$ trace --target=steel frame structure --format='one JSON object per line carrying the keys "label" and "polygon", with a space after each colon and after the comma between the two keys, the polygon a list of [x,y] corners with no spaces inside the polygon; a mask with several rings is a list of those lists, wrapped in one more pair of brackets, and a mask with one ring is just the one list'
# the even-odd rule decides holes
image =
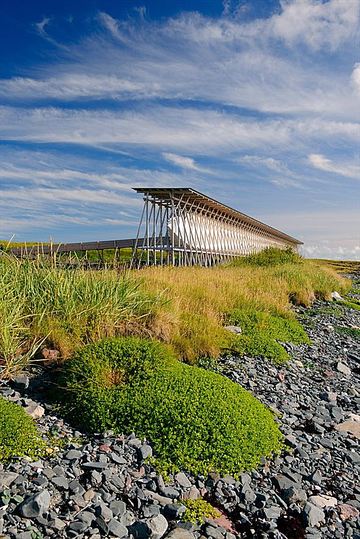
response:
{"label": "steel frame structure", "polygon": [[138,268],[144,265],[176,265],[181,266],[198,265],[209,266],[241,256],[257,252],[269,246],[296,249],[302,242],[276,229],[227,206],[190,188],[133,188],[144,195],[144,204],[138,228],[131,265]]}

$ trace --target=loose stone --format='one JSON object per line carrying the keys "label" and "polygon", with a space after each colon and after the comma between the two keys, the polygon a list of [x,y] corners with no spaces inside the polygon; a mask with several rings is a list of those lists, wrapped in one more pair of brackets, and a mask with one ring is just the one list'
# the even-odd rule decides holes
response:
{"label": "loose stone", "polygon": [[22,503],[19,508],[19,511],[21,515],[27,518],[32,518],[40,516],[47,512],[50,502],[50,495],[47,490],[43,490],[43,491],[27,498]]}

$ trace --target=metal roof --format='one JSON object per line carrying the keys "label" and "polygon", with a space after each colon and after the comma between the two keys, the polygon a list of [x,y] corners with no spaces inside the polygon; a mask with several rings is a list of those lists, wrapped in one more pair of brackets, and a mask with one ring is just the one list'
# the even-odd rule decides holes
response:
{"label": "metal roof", "polygon": [[139,193],[148,194],[163,200],[169,200],[175,195],[185,197],[187,203],[188,201],[202,204],[204,208],[220,210],[228,216],[258,227],[270,234],[294,244],[302,245],[304,243],[295,238],[243,213],[228,206],[191,188],[175,188],[171,187],[167,188],[163,187],[135,187],[134,190]]}

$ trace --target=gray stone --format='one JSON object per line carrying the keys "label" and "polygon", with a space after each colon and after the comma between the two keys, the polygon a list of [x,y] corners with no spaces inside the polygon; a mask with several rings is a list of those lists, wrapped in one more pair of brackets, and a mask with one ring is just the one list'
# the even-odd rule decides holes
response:
{"label": "gray stone", "polygon": [[124,488],[125,484],[125,480],[124,476],[120,475],[116,476],[113,476],[110,481],[111,485],[117,489],[121,490]]}
{"label": "gray stone", "polygon": [[183,495],[184,499],[189,499],[194,500],[200,498],[201,496],[199,489],[194,485],[192,485],[188,492],[184,493]]}
{"label": "gray stone", "polygon": [[163,511],[165,517],[169,520],[176,520],[180,518],[184,513],[186,509],[184,505],[178,504],[172,504],[172,503],[164,506]]}
{"label": "gray stone", "polygon": [[89,526],[87,523],[80,521],[74,521],[69,524],[69,529],[77,533],[81,533],[85,531]]}
{"label": "gray stone", "polygon": [[148,520],[147,523],[150,529],[151,533],[150,537],[154,539],[161,539],[166,532],[168,527],[168,523],[166,519],[163,515],[159,514],[159,515],[153,517]]}
{"label": "gray stone", "polygon": [[228,325],[230,326],[225,326],[224,329],[231,332],[235,334],[241,334],[242,332],[242,331],[241,327],[232,325]]}
{"label": "gray stone", "polygon": [[70,460],[77,460],[81,458],[82,456],[82,452],[78,450],[74,449],[72,449],[68,451],[65,456],[65,459]]}
{"label": "gray stone", "polygon": [[141,460],[145,460],[151,457],[152,457],[153,452],[151,446],[147,444],[143,444],[138,450],[140,455]]}
{"label": "gray stone", "polygon": [[318,485],[320,485],[322,481],[322,475],[320,471],[318,470],[316,470],[310,477],[312,482]]}
{"label": "gray stone", "polygon": [[57,465],[53,467],[52,472],[53,470],[53,475],[50,477],[54,477],[55,475],[60,476],[65,476],[65,471],[63,467],[59,465]]}
{"label": "gray stone", "polygon": [[151,504],[152,505],[148,505],[143,508],[143,516],[146,518],[150,518],[158,515],[159,513],[160,515],[160,507],[159,505]]}
{"label": "gray stone", "polygon": [[122,501],[118,500],[114,500],[112,501],[111,501],[109,506],[114,516],[122,516],[126,511],[126,504]]}
{"label": "gray stone", "polygon": [[47,490],[44,490],[41,492],[31,496],[24,500],[19,507],[19,511],[22,516],[28,518],[34,518],[42,515],[48,511],[49,506],[51,497]]}
{"label": "gray stone", "polygon": [[338,362],[337,365],[337,369],[338,371],[346,376],[349,376],[351,373],[351,369],[345,364],[341,362]]}
{"label": "gray stone", "polygon": [[86,469],[93,470],[102,470],[106,468],[107,468],[108,464],[107,462],[101,462],[97,461],[99,462],[90,462],[82,463],[82,467]]}
{"label": "gray stone", "polygon": [[113,517],[113,513],[111,509],[103,502],[101,501],[95,508],[95,512],[97,516],[101,516],[104,520],[105,522],[110,521]]}
{"label": "gray stone", "polygon": [[120,520],[123,525],[128,527],[134,524],[136,520],[134,513],[131,511],[127,510],[122,516],[121,514]]}
{"label": "gray stone", "polygon": [[287,435],[285,438],[285,443],[286,443],[290,446],[294,448],[297,446],[297,441],[295,436],[293,435]]}
{"label": "gray stone", "polygon": [[92,512],[88,511],[81,511],[78,516],[78,519],[87,524],[87,526],[90,526],[93,521],[95,520],[95,516]]}
{"label": "gray stone", "polygon": [[195,537],[193,533],[183,528],[179,527],[173,529],[167,536],[166,535],[167,539],[195,539]]}
{"label": "gray stone", "polygon": [[314,495],[316,496],[312,496],[309,498],[309,502],[314,504],[321,508],[328,507],[332,507],[332,508],[336,507],[337,503],[338,503],[336,498],[330,496],[324,495]]}
{"label": "gray stone", "polygon": [[222,539],[225,537],[224,536],[220,529],[210,524],[206,524],[205,530],[207,535],[207,536],[211,537],[215,539]]}
{"label": "gray stone", "polygon": [[273,479],[274,482],[280,492],[287,490],[291,487],[299,488],[298,487],[298,485],[294,481],[282,474],[277,474]]}
{"label": "gray stone", "polygon": [[256,499],[256,495],[254,491],[248,487],[247,488],[243,490],[243,496],[246,502],[251,503],[255,501]]}
{"label": "gray stone", "polygon": [[281,492],[282,497],[288,504],[300,502],[305,502],[307,499],[306,491],[300,488],[296,488],[295,486],[292,486],[288,489],[286,489]]}
{"label": "gray stone", "polygon": [[263,510],[266,518],[270,520],[273,519],[277,519],[280,517],[281,513],[281,508],[277,506],[271,506],[269,507],[265,507]]}
{"label": "gray stone", "polygon": [[74,480],[69,483],[69,488],[73,493],[78,494],[84,494],[85,492],[85,490],[81,484],[78,480]]}
{"label": "gray stone", "polygon": [[174,488],[170,486],[165,486],[161,491],[164,496],[173,499],[177,499],[179,496],[179,491]]}
{"label": "gray stone", "polygon": [[34,419],[38,419],[42,417],[43,416],[45,412],[45,408],[40,405],[36,403],[31,403],[31,404],[25,407],[25,412],[29,415]]}
{"label": "gray stone", "polygon": [[140,448],[142,444],[141,440],[135,437],[131,438],[127,442],[130,447]]}
{"label": "gray stone", "polygon": [[324,447],[330,449],[332,449],[334,445],[332,440],[328,438],[321,438],[320,440],[320,444]]}
{"label": "gray stone", "polygon": [[59,531],[63,530],[66,527],[66,523],[60,519],[56,517],[52,523],[52,527]]}
{"label": "gray stone", "polygon": [[53,477],[51,481],[59,488],[61,489],[68,490],[69,486],[69,482],[68,479],[62,476],[55,476],[57,477]]}
{"label": "gray stone", "polygon": [[8,487],[18,478],[18,474],[14,472],[1,472],[0,470],[0,487]]}
{"label": "gray stone", "polygon": [[108,522],[108,527],[109,533],[113,536],[120,538],[126,537],[128,536],[128,532],[127,528],[114,518]]}
{"label": "gray stone", "polygon": [[175,478],[176,482],[182,487],[185,488],[189,488],[193,485],[192,484],[186,475],[182,472],[175,474]]}
{"label": "gray stone", "polygon": [[325,514],[323,510],[319,507],[313,503],[307,502],[305,505],[304,510],[304,514],[305,520],[308,526],[315,527],[319,526],[320,524],[324,523],[325,519]]}
{"label": "gray stone", "polygon": [[125,458],[121,456],[120,456],[113,452],[114,453],[110,453],[110,458],[117,464],[127,464],[127,462]]}
{"label": "gray stone", "polygon": [[14,384],[17,389],[24,390],[28,388],[29,387],[29,383],[30,381],[28,376],[24,375],[17,375],[13,380]]}

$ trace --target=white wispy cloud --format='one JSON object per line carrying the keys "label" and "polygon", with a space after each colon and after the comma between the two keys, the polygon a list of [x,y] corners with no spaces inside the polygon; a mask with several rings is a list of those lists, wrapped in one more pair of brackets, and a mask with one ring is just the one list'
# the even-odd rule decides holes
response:
{"label": "white wispy cloud", "polygon": [[352,72],[351,77],[351,81],[355,90],[359,95],[360,93],[360,63],[356,63]]}
{"label": "white wispy cloud", "polygon": [[[197,13],[187,13],[161,22],[143,21],[119,21],[104,12],[97,16],[104,33],[96,32],[64,53],[63,61],[36,70],[36,77],[18,77],[0,81],[0,95],[7,99],[42,99],[46,97],[54,99],[137,99],[160,98],[210,101],[245,107],[265,112],[288,113],[319,113],[333,116],[336,110],[344,118],[360,118],[360,97],[353,89],[352,65],[358,60],[355,49],[351,52],[356,34],[359,30],[359,0],[333,0],[323,3],[316,0],[294,0],[282,3],[281,11],[268,18],[245,22],[240,18],[221,17],[217,19],[205,17]],[[346,43],[350,44],[346,60],[340,71],[317,61],[312,52],[313,48],[335,49]],[[311,50],[307,55],[303,50],[301,61],[295,46],[301,42],[306,42]],[[111,76],[108,69],[111,65]]]}
{"label": "white wispy cloud", "polygon": [[177,166],[186,170],[190,170],[199,172],[204,173],[212,173],[208,168],[202,167],[197,164],[193,158],[188,157],[168,152],[164,152],[162,155],[164,159],[173,164]]}
{"label": "white wispy cloud", "polygon": [[270,157],[266,157],[255,155],[246,155],[236,159],[236,161],[247,166],[249,166],[260,171],[260,172],[265,169],[270,172],[269,180],[273,184],[280,188],[304,188],[302,180],[304,179],[289,169],[287,165],[281,160]]}
{"label": "white wispy cloud", "polygon": [[237,159],[238,162],[246,164],[255,167],[265,167],[272,171],[282,173],[291,174],[286,164],[280,160],[270,157],[266,157],[255,155],[246,155]]}
{"label": "white wispy cloud", "polygon": [[359,0],[329,0],[325,2],[314,0],[304,0],[290,1],[284,0],[281,2],[282,12],[278,15],[274,15],[271,19],[273,33],[282,38],[286,43],[291,44],[302,42],[315,50],[323,48],[334,50],[346,41],[354,37],[358,29],[360,8]]}
{"label": "white wispy cloud", "polygon": [[56,47],[65,51],[69,51],[69,48],[52,37],[51,34],[45,29],[48,27],[52,20],[50,17],[43,17],[42,20],[34,24],[34,26],[38,34],[44,39]]}
{"label": "white wispy cloud", "polygon": [[35,27],[40,35],[45,36],[47,36],[47,33],[45,29],[48,24],[49,24],[51,19],[48,17],[44,17],[42,20],[36,23],[35,22]]}
{"label": "white wispy cloud", "polygon": [[282,147],[295,144],[302,145],[322,141],[325,137],[329,140],[335,139],[339,142],[358,144],[360,140],[360,131],[359,124],[355,122],[340,122],[317,119],[296,120],[292,119],[265,119],[257,121],[211,110],[205,111],[193,108],[155,106],[146,111],[115,111],[49,108],[25,109],[10,107],[0,107],[0,137],[8,140],[81,144],[88,145],[111,144],[139,144],[157,147],[171,152],[178,150],[193,154],[226,153],[230,154],[240,149]]}
{"label": "white wispy cloud", "polygon": [[309,161],[314,167],[323,171],[328,172],[335,174],[352,178],[360,179],[360,157],[357,161],[357,164],[337,163],[333,161],[325,156],[320,154],[309,154]]}

